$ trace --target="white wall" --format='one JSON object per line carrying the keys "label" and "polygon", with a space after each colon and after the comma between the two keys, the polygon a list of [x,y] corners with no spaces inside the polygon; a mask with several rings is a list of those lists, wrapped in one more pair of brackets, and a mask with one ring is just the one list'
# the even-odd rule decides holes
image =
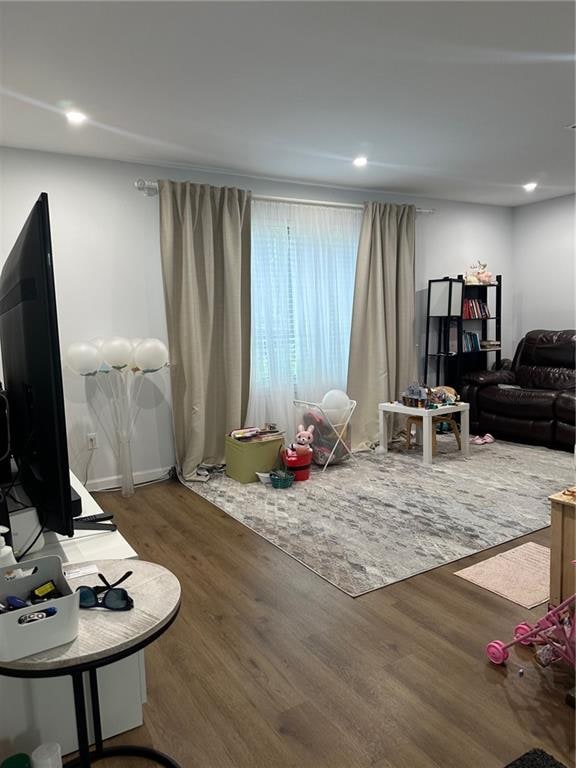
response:
{"label": "white wall", "polygon": [[[35,199],[42,190],[49,193],[62,349],[75,340],[115,334],[166,338],[158,233],[158,197],[146,198],[132,187],[136,178],[172,178],[249,188],[256,194],[359,203],[367,199],[414,203],[420,207],[437,209],[434,215],[418,215],[416,240],[417,290],[425,289],[429,278],[460,274],[478,259],[487,261],[493,272],[503,274],[504,328],[511,327],[513,315],[511,286],[512,214],[509,208],[442,201],[363,190],[319,187],[186,169],[163,168],[23,150],[0,148],[0,262],[5,259]],[[132,458],[138,479],[151,478],[173,463],[168,377],[161,374],[145,394],[145,404],[138,423]],[[74,471],[84,480],[87,460],[86,432],[98,431],[100,444],[89,467],[89,478],[108,484],[115,483],[117,474],[115,458],[92,408],[87,407],[86,380],[65,373],[65,385],[71,461]],[[508,333],[504,337],[505,355],[514,349]]]}
{"label": "white wall", "polygon": [[515,319],[513,334],[515,343],[529,330],[538,328],[555,330],[576,328],[575,298],[575,209],[576,199],[574,194],[519,207],[513,210],[513,272]]}
{"label": "white wall", "polygon": [[[61,347],[63,351],[74,341],[118,334],[133,337],[166,337],[161,271],[158,253],[158,223],[154,204],[138,195],[130,185],[135,169],[123,165],[34,152],[3,150],[0,159],[1,238],[0,257],[3,264],[24,221],[40,192],[48,191],[50,208]],[[116,485],[118,472],[114,453],[104,433],[110,426],[106,402],[94,389],[94,382],[74,375],[65,369],[64,381],[71,467],[80,478],[100,479],[108,487]],[[174,462],[168,372],[163,371],[153,377],[142,390],[143,407],[138,419],[133,447],[133,462],[137,481],[161,476]],[[87,432],[97,432],[100,447],[91,456],[86,447]],[[89,399],[94,407],[86,406]]]}

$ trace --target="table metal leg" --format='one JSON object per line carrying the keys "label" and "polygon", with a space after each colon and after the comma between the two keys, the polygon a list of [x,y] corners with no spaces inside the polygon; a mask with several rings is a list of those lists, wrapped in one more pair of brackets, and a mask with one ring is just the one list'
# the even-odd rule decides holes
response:
{"label": "table metal leg", "polygon": [[105,747],[99,755],[94,752],[90,753],[89,763],[82,763],[80,757],[75,758],[70,761],[65,763],[65,768],[84,768],[85,765],[90,766],[98,761],[114,757],[119,757],[123,756],[128,757],[142,758],[167,768],[182,768],[179,764],[169,756],[163,753],[151,748],[140,746],[126,746],[121,745],[117,746]]}
{"label": "table metal leg", "polygon": [[433,455],[432,452],[432,418],[427,414],[423,414],[422,418],[423,428],[423,462],[426,466],[432,464]]}
{"label": "table metal leg", "polygon": [[79,755],[66,763],[66,768],[88,768],[97,761],[111,757],[122,756],[144,758],[166,768],[182,768],[177,762],[167,755],[154,749],[147,747],[123,745],[106,747],[103,746],[97,675],[97,669],[89,669],[90,696],[95,742],[95,751],[90,751],[88,737],[87,720],[84,693],[83,677],[81,672],[72,673],[78,744]]}
{"label": "table metal leg", "polygon": [[124,746],[120,745],[118,746],[105,747],[101,755],[93,759],[95,760],[106,759],[112,757],[126,756],[129,757],[140,757],[167,768],[181,768],[180,764],[167,755],[151,748],[139,746]]}
{"label": "table metal leg", "polygon": [[469,410],[463,410],[461,413],[461,450],[463,456],[468,457],[470,450],[469,423]]}
{"label": "table metal leg", "polygon": [[96,754],[101,753],[103,748],[102,737],[101,717],[99,703],[99,696],[97,674],[97,669],[91,669],[89,672],[90,690],[90,694],[92,714],[92,718],[94,729],[94,737]]}
{"label": "table metal leg", "polygon": [[79,768],[89,768],[90,764],[90,751],[88,738],[87,721],[84,693],[83,676],[82,672],[73,672],[72,676],[74,700],[76,725],[79,755],[75,763]]}

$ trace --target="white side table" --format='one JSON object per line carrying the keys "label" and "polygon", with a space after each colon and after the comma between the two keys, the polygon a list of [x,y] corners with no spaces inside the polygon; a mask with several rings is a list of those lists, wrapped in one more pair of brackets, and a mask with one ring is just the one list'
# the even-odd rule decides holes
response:
{"label": "white side table", "polygon": [[[74,715],[75,711],[71,687],[66,677],[37,679],[33,678],[21,679],[0,676],[0,763],[10,754],[18,752],[31,752],[41,742],[54,740],[56,732],[64,754],[74,753],[78,749]],[[107,739],[141,726],[143,722],[143,705],[146,700],[145,649],[113,664],[100,668],[98,672],[103,736]],[[51,532],[45,533],[45,547],[38,552],[27,555],[25,560],[45,555],[57,555],[67,564],[93,563],[102,560],[123,560],[128,571],[139,555],[120,532],[79,530],[70,538]],[[82,515],[93,515],[104,511],[74,475],[70,472],[70,484],[79,494],[82,500]],[[91,729],[89,736],[94,742],[94,734]],[[53,706],[53,701],[58,701],[58,707]],[[86,688],[88,683],[86,672],[85,677]]]}
{"label": "white side table", "polygon": [[[142,561],[102,560],[94,563],[112,584],[129,570],[133,573],[123,585],[135,602],[132,610],[115,612],[100,608],[80,610],[79,632],[77,638],[70,643],[11,662],[0,662],[0,676],[19,678],[51,678],[68,676],[72,679],[79,755],[67,764],[68,768],[89,768],[92,764],[108,757],[119,756],[140,757],[168,768],[180,768],[179,764],[167,755],[151,748],[138,746],[103,746],[103,740],[97,670],[138,652],[165,632],[174,621],[179,611],[181,592],[179,581],[171,572],[159,565]],[[94,574],[68,579],[73,590],[82,585],[101,585],[98,576]],[[91,751],[89,745],[89,713],[95,736],[95,749]],[[91,707],[87,711],[83,674],[88,672],[88,691]],[[54,740],[58,740],[58,733],[54,733]]]}
{"label": "white side table", "polygon": [[463,456],[469,457],[469,403],[458,403],[453,405],[443,406],[433,409],[428,409],[405,406],[400,403],[393,403],[382,403],[378,404],[380,435],[380,444],[379,453],[388,453],[388,443],[387,414],[399,414],[422,418],[423,444],[423,464],[428,465],[432,464],[433,457],[432,448],[432,418],[441,416],[444,414],[461,413],[461,452]]}

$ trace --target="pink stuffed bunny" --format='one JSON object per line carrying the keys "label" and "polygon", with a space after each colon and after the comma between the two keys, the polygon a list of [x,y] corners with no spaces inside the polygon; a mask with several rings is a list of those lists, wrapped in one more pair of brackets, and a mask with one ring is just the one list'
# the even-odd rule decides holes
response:
{"label": "pink stuffed bunny", "polygon": [[298,426],[298,431],[296,435],[295,442],[289,447],[298,455],[304,455],[312,451],[310,445],[313,441],[314,424],[305,429],[302,424]]}

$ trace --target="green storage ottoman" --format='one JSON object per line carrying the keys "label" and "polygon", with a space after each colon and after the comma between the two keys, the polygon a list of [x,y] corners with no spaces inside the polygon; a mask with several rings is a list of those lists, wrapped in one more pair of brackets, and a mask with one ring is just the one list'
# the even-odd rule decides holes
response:
{"label": "green storage ottoman", "polygon": [[283,436],[272,438],[268,437],[262,441],[258,439],[243,441],[226,436],[225,443],[226,474],[241,483],[246,483],[258,481],[257,472],[269,472],[279,467],[281,463],[279,454],[284,442]]}

